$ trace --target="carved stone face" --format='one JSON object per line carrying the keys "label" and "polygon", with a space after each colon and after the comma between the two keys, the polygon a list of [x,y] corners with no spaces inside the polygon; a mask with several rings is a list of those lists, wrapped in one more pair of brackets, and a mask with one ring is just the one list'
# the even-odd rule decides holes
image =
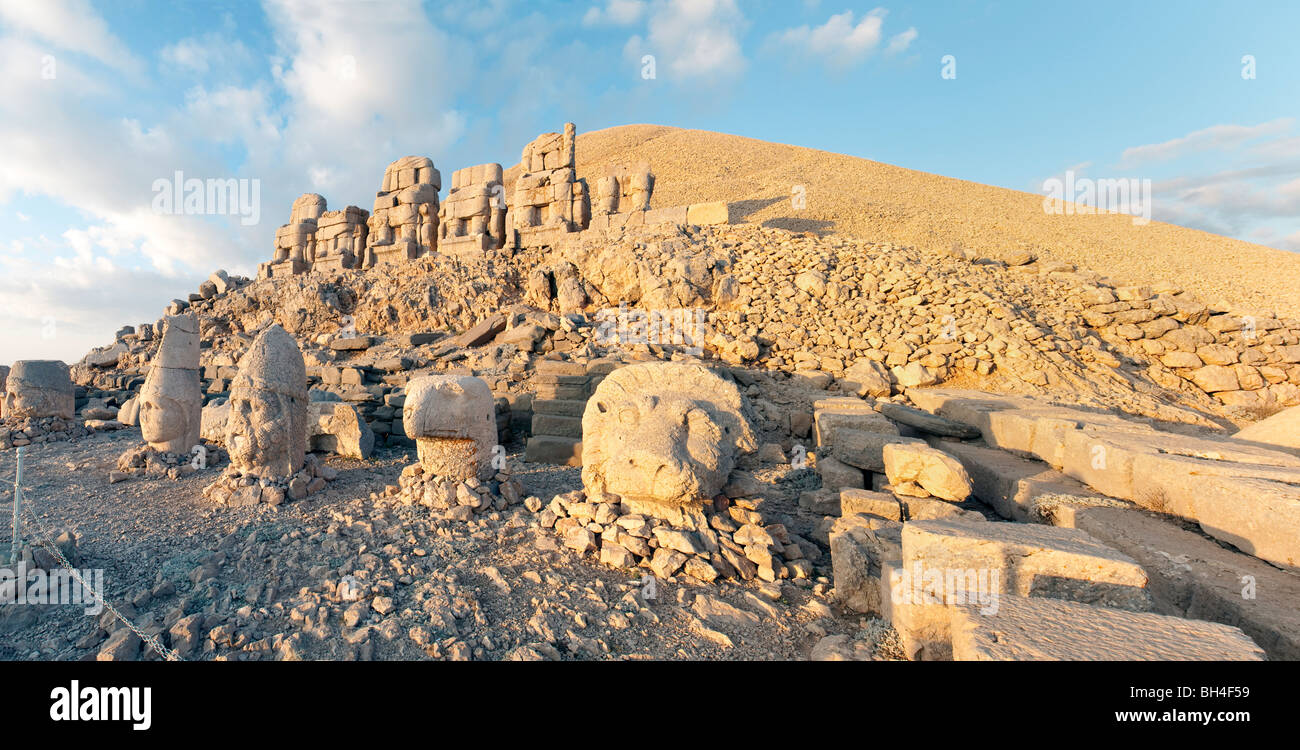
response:
{"label": "carved stone face", "polygon": [[[138,418],[144,440],[157,450],[186,453],[201,441],[199,435],[201,408],[201,400],[188,398],[175,391],[192,390],[195,397],[199,395],[198,373],[194,371],[172,371],[176,374],[159,377],[151,376],[141,388]],[[169,377],[178,381],[191,375],[194,381],[192,389],[185,388],[181,383],[170,384],[158,382]]]}
{"label": "carved stone face", "polygon": [[5,402],[3,412],[6,417],[23,418],[59,417],[66,419],[73,418],[75,411],[75,395],[66,364],[58,361],[40,360],[15,361],[7,380]]}
{"label": "carved stone face", "polygon": [[283,477],[292,474],[297,468],[290,459],[291,436],[295,427],[291,399],[276,393],[262,390],[241,389],[232,393],[230,401],[231,407],[227,425],[227,445],[232,464],[244,471],[258,476]]}
{"label": "carved stone face", "polygon": [[231,386],[230,410],[226,425],[226,443],[233,467],[247,474],[269,478],[286,478],[302,467],[306,452],[308,407],[305,367],[301,353],[292,337],[278,325],[273,325],[259,335],[241,361],[239,371]]}
{"label": "carved stone face", "polygon": [[596,439],[596,447],[605,462],[605,491],[624,496],[647,499],[683,499],[709,496],[713,490],[711,478],[730,472],[734,451],[723,449],[724,429],[713,416],[710,404],[674,394],[658,395],[638,394],[616,405]]}
{"label": "carved stone face", "polygon": [[702,366],[677,363],[651,363],[620,368],[604,380],[589,401],[583,418],[583,481],[588,490],[613,493],[627,498],[676,506],[703,501],[717,494],[727,481],[739,452],[754,450],[755,440],[736,387]]}

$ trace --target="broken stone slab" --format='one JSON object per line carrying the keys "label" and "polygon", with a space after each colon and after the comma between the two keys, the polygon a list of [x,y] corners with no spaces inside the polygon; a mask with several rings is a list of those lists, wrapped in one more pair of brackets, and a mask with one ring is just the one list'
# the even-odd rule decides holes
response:
{"label": "broken stone slab", "polygon": [[880,413],[892,420],[932,435],[952,437],[967,440],[981,438],[979,429],[961,422],[952,420],[899,404],[881,401],[877,407]]}
{"label": "broken stone slab", "polygon": [[887,571],[881,585],[890,587],[887,614],[901,638],[905,654],[912,660],[946,660],[952,658],[948,608],[974,601],[986,610],[995,609],[1001,597],[1008,594],[1064,599],[1140,611],[1152,609],[1145,572],[1135,561],[1078,530],[1027,524],[936,520],[907,522],[902,529],[902,564]]}
{"label": "broken stone slab", "polygon": [[847,428],[839,428],[834,430],[834,441],[830,446],[831,455],[840,461],[867,471],[883,473],[885,469],[883,452],[886,445],[899,444],[927,445],[924,441],[895,434]]}
{"label": "broken stone slab", "polygon": [[867,514],[886,519],[900,522],[904,520],[904,510],[898,498],[892,494],[863,489],[845,488],[839,492],[840,515],[845,518],[858,514]]}
{"label": "broken stone slab", "polygon": [[1055,466],[1053,454],[1061,450],[1059,435],[1065,430],[1077,430],[1083,424],[1149,434],[1155,432],[1152,428],[1111,415],[1091,412],[1048,404],[1025,397],[959,389],[928,388],[909,391],[909,396],[921,409],[953,421],[964,423],[978,429],[987,445],[1039,458]]}
{"label": "broken stone slab", "polygon": [[829,536],[835,597],[843,606],[856,612],[879,614],[884,611],[881,580],[884,570],[890,566],[900,564],[902,555],[901,542],[902,524],[850,513],[834,523]]}
{"label": "broken stone slab", "polygon": [[725,200],[705,203],[691,204],[686,209],[686,224],[703,226],[729,223],[729,205]]}
{"label": "broken stone slab", "polygon": [[1239,627],[1276,660],[1300,660],[1300,611],[1295,606],[1300,600],[1300,576],[1278,569],[1250,555],[1237,552],[1150,513],[1133,508],[1104,507],[1066,502],[1051,505],[1046,511],[1047,520],[1056,525],[1080,529],[1137,561],[1149,575],[1148,589],[1159,612]]}
{"label": "broken stone slab", "polygon": [[1221,624],[1141,612],[1124,611],[1059,600],[1008,596],[1002,598],[994,614],[986,614],[976,605],[951,607],[952,659],[962,661],[1263,661],[1266,653],[1238,628]]}
{"label": "broken stone slab", "polygon": [[885,473],[891,485],[907,494],[919,494],[907,491],[914,486],[923,489],[927,494],[954,502],[964,501],[972,493],[971,481],[960,461],[949,455],[924,444],[904,444],[894,443],[885,445],[882,452],[885,466]]}
{"label": "broken stone slab", "polygon": [[1041,461],[1022,458],[1007,452],[993,448],[948,440],[937,440],[932,444],[960,461],[970,478],[974,496],[991,507],[1003,518],[1020,522],[1043,522],[1035,511],[1037,498],[1048,495],[1056,496],[1073,495],[1081,497],[1100,496],[1085,485],[1053,469]]}
{"label": "broken stone slab", "polygon": [[1267,447],[1295,452],[1300,452],[1300,406],[1294,406],[1244,428],[1233,435],[1233,439]]}
{"label": "broken stone slab", "polygon": [[1139,610],[1150,609],[1146,573],[1134,560],[1079,530],[1051,526],[1009,523],[973,523],[965,521],[924,520],[906,523],[903,535],[904,563],[910,565],[919,561],[930,567],[950,569],[987,568],[1001,571],[1004,591],[1027,596],[1046,596]]}
{"label": "broken stone slab", "polygon": [[814,436],[818,447],[833,445],[836,431],[840,429],[849,429],[895,435],[899,434],[897,426],[886,417],[876,411],[872,402],[852,397],[838,397],[818,400],[814,403]]}
{"label": "broken stone slab", "polygon": [[816,468],[821,479],[823,488],[836,491],[846,488],[864,488],[866,484],[866,478],[862,470],[838,460],[831,456],[817,457]]}
{"label": "broken stone slab", "polygon": [[330,452],[339,455],[363,460],[369,458],[373,451],[375,439],[374,432],[353,405],[337,401],[312,401],[310,406],[308,438],[310,450]]}
{"label": "broken stone slab", "polygon": [[525,449],[524,461],[532,463],[542,463],[558,465],[577,466],[582,466],[582,441],[578,439],[546,435],[534,435],[528,439]]}
{"label": "broken stone slab", "polygon": [[1241,443],[1162,434],[1158,440],[1145,436],[1084,429],[1065,434],[1062,472],[1107,495],[1132,501],[1144,507],[1195,521],[1210,535],[1271,563],[1300,569],[1300,458]]}
{"label": "broken stone slab", "polygon": [[996,395],[957,389],[932,389],[913,393],[913,400],[929,411],[979,427],[987,444],[1039,458],[1102,494],[1196,521],[1207,533],[1271,563],[1291,567],[1300,566],[1300,456],[1231,439],[1218,439],[1165,432],[1113,415],[1045,404],[1025,397]]}
{"label": "broken stone slab", "polygon": [[535,412],[532,421],[532,431],[534,435],[549,435],[579,439],[582,437],[582,421],[581,417],[567,416]]}
{"label": "broken stone slab", "polygon": [[498,334],[504,330],[507,322],[506,316],[502,314],[495,314],[479,322],[463,333],[458,336],[449,343],[459,347],[473,347],[482,345],[490,341]]}
{"label": "broken stone slab", "polygon": [[547,414],[551,415],[581,418],[587,401],[578,399],[543,399],[539,398],[532,401],[532,413],[537,414]]}
{"label": "broken stone slab", "polygon": [[361,336],[355,336],[335,338],[330,343],[330,348],[336,351],[359,351],[368,349],[373,345],[374,341],[373,337],[363,335]]}
{"label": "broken stone slab", "polygon": [[914,497],[903,495],[895,495],[903,512],[903,521],[942,520],[962,520],[970,522],[983,522],[987,520],[983,514],[975,510],[965,508],[951,502],[928,497]]}

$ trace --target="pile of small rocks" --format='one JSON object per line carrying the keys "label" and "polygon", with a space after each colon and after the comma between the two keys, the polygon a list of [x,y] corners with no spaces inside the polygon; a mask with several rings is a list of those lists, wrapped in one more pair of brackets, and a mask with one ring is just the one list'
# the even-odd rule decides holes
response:
{"label": "pile of small rocks", "polygon": [[117,460],[117,470],[109,473],[110,482],[115,483],[126,480],[132,476],[165,477],[174,480],[187,476],[203,469],[214,468],[226,462],[228,457],[222,448],[214,444],[206,443],[202,445],[203,452],[191,454],[180,454],[168,451],[159,451],[146,444],[137,445],[122,453]]}
{"label": "pile of small rocks", "polygon": [[11,418],[0,419],[0,450],[48,442],[72,440],[94,435],[94,431],[76,422],[56,417],[44,417],[42,418]]}
{"label": "pile of small rocks", "polygon": [[419,462],[404,467],[397,486],[389,486],[381,493],[372,493],[371,499],[382,503],[384,498],[393,498],[393,504],[406,506],[419,505],[438,511],[447,519],[469,521],[476,515],[502,511],[523,501],[523,487],[508,466],[504,467],[488,481],[481,481],[476,478],[460,479],[427,473]]}
{"label": "pile of small rocks", "polygon": [[524,504],[537,515],[539,525],[556,530],[566,546],[582,554],[594,553],[602,563],[621,568],[646,567],[663,580],[681,573],[707,583],[721,578],[760,579],[770,582],[788,578],[809,578],[813,573],[813,561],[822,554],[815,544],[789,533],[784,524],[765,524],[754,500],[744,498],[730,499],[720,496],[702,510],[682,510],[679,524],[636,511],[612,494],[587,494],[581,489],[555,496],[544,508],[539,498],[529,498]]}
{"label": "pile of small rocks", "polygon": [[231,464],[217,480],[203,490],[203,496],[219,504],[241,507],[265,503],[272,506],[278,506],[286,500],[301,500],[324,489],[328,482],[339,476],[337,470],[327,465],[315,454],[307,454],[303,468],[291,476],[283,479],[271,479],[245,474]]}

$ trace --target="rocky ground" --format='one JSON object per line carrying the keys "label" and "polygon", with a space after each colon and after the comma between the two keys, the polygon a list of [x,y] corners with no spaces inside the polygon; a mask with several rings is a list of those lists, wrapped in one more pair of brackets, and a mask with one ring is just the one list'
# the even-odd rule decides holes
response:
{"label": "rocky ground", "polygon": [[[656,177],[652,209],[720,199],[733,203],[734,221],[746,221],[772,228],[881,241],[939,251],[957,245],[988,257],[1005,258],[1028,249],[1052,261],[1069,263],[1111,277],[1117,285],[1155,285],[1173,280],[1209,304],[1222,305],[1240,314],[1300,316],[1300,255],[1158,221],[1137,227],[1129,216],[1107,215],[1056,216],[1043,212],[1043,195],[975,183],[840,154],[719,133],[652,125],[629,125],[577,134],[578,175],[590,179],[605,165],[649,161]],[[794,186],[803,186],[806,209],[794,210],[791,199]],[[515,174],[512,168],[506,175],[507,185]],[[869,142],[861,152],[872,154]]]}
{"label": "rocky ground", "polygon": [[[214,506],[199,494],[217,468],[180,478],[134,479],[110,485],[108,477],[119,454],[140,439],[134,429],[78,441],[48,444],[30,452],[25,466],[27,498],[45,530],[68,529],[77,535],[82,568],[103,568],[107,598],[145,632],[155,633],[187,659],[805,659],[827,635],[823,650],[894,659],[888,626],[838,609],[831,600],[828,553],[812,579],[701,584],[683,576],[646,586],[641,571],[615,570],[570,551],[523,506],[465,521],[446,521],[424,507],[396,505],[387,491],[413,456],[387,449],[368,462],[331,457],[339,475],[325,491],[301,501],[241,508]],[[6,604],[0,610],[7,659],[94,659],[103,651],[121,657],[157,658],[108,613],[88,617],[76,606]],[[814,482],[811,473],[771,464],[755,471],[769,496],[780,499],[771,512],[795,528],[810,530],[816,518],[798,507],[796,496]],[[519,476],[528,494],[546,497],[581,487],[577,469],[523,463]],[[12,471],[13,453],[7,453],[0,474]],[[3,494],[7,513],[12,489]]]}

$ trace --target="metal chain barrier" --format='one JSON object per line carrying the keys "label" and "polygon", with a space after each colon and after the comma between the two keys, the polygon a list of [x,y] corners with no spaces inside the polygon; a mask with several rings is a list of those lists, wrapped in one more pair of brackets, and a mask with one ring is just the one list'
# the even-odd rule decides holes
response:
{"label": "metal chain barrier", "polygon": [[158,638],[144,632],[84,580],[80,573],[67,559],[57,545],[50,541],[50,535],[34,512],[30,502],[24,507],[21,502],[24,496],[21,489],[22,466],[22,454],[20,446],[15,480],[13,548],[10,555],[16,561],[20,549],[19,538],[22,519],[25,517],[30,523],[35,542],[52,554],[70,575],[82,586],[83,590],[89,592],[99,604],[136,635],[156,653],[168,661],[182,661],[175,651],[164,646]]}

